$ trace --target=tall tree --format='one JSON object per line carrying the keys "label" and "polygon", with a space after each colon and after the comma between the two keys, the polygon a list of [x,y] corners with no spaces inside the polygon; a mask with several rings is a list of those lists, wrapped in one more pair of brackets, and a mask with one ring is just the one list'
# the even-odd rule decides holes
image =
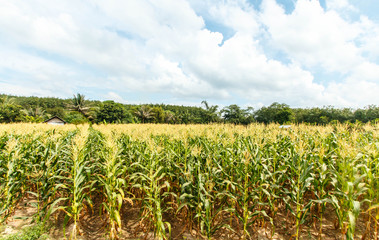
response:
{"label": "tall tree", "polygon": [[0,100],[0,106],[5,107],[9,105],[11,105],[15,104],[15,100],[16,99],[12,98],[9,97],[5,95],[1,97]]}
{"label": "tall tree", "polygon": [[77,94],[73,96],[73,98],[68,106],[70,110],[79,112],[80,113],[86,118],[89,119],[90,117],[90,115],[88,114],[90,110],[90,108],[88,105],[84,95],[79,93],[77,93]]}
{"label": "tall tree", "polygon": [[181,123],[187,124],[192,123],[194,122],[194,118],[192,114],[191,114],[189,110],[186,110],[182,112],[179,117],[181,121]]}
{"label": "tall tree", "polygon": [[154,115],[151,108],[149,106],[143,105],[135,111],[135,115],[140,119],[142,123],[145,123],[145,121],[154,117]]}
{"label": "tall tree", "polygon": [[97,112],[97,122],[102,122],[104,121],[108,123],[119,123],[126,122],[128,116],[130,118],[126,111],[121,103],[116,103],[113,101],[104,101],[99,108]]}
{"label": "tall tree", "polygon": [[41,122],[45,119],[44,118],[49,116],[47,113],[46,115],[46,111],[40,107],[37,106],[34,110],[32,107],[31,107],[27,109],[23,109],[22,111],[26,116],[26,120],[32,122]]}
{"label": "tall tree", "polygon": [[208,102],[204,100],[201,103],[204,105],[205,109],[204,115],[203,118],[204,122],[209,123],[214,122],[218,122],[219,120],[219,113],[217,112],[218,108],[218,105],[209,106]]}
{"label": "tall tree", "polygon": [[164,123],[165,121],[165,112],[162,108],[161,106],[154,106],[151,110],[151,112],[154,116],[154,122],[157,123]]}
{"label": "tall tree", "polygon": [[268,107],[263,107],[257,111],[255,113],[255,117],[258,122],[268,123],[275,122],[282,124],[286,122],[291,121],[293,118],[293,112],[287,104],[280,104],[276,102],[275,102]]}
{"label": "tall tree", "polygon": [[222,111],[223,117],[225,122],[236,124],[242,123],[245,114],[243,110],[237,105],[235,104],[233,104],[223,108]]}
{"label": "tall tree", "polygon": [[14,99],[7,96],[3,96],[0,100],[0,121],[1,123],[18,122],[24,120],[24,114],[22,111],[22,107],[18,105],[14,104]]}
{"label": "tall tree", "polygon": [[165,111],[165,123],[174,123],[176,122],[175,115],[173,112],[169,111]]}

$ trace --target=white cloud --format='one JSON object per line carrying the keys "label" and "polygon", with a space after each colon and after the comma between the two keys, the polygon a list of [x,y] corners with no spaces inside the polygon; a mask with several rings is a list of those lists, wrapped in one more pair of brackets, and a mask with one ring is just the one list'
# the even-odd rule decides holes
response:
{"label": "white cloud", "polygon": [[368,55],[368,57],[374,60],[379,58],[379,24],[372,21],[366,16],[361,16],[360,19],[360,26],[362,30],[359,40],[362,45],[361,48],[362,52],[363,52]]}
{"label": "white cloud", "polygon": [[221,90],[215,89],[207,82],[202,80],[191,74],[187,74],[179,67],[177,63],[168,60],[163,56],[161,55],[156,57],[153,61],[149,70],[152,78],[145,83],[143,83],[141,87],[147,88],[150,92],[161,92],[165,91],[175,96],[180,97],[178,96],[193,98],[201,98],[205,96],[213,98],[226,98],[230,95],[225,90]]}
{"label": "white cloud", "polygon": [[[73,85],[69,84],[68,85],[66,80],[77,76],[76,72],[66,67],[57,64],[40,57],[27,54],[21,51],[4,49],[6,48],[0,46],[0,56],[7,56],[0,59],[0,79],[3,83],[0,92],[18,95],[40,95],[61,97],[71,93]],[[1,75],[1,70],[7,72],[15,73],[21,75],[17,78],[13,77],[6,78]]]}
{"label": "white cloud", "polygon": [[353,67],[362,61],[359,50],[354,43],[354,39],[358,37],[360,30],[357,25],[348,23],[344,20],[333,10],[325,12],[317,0],[298,0],[296,4],[295,9],[292,13],[287,15],[281,7],[272,0],[264,0],[263,7],[262,20],[268,28],[274,46],[287,52],[292,60],[298,62],[307,67],[322,66],[325,70],[330,71],[346,73]]}
{"label": "white cloud", "polygon": [[328,0],[327,2],[326,0],[327,9],[332,10],[355,11],[359,11],[354,6],[350,4],[348,0]]}
{"label": "white cloud", "polygon": [[228,27],[232,28],[236,32],[255,35],[259,33],[260,23],[258,22],[257,15],[254,9],[248,5],[244,2],[232,1],[227,1],[227,2],[215,4],[210,7],[209,12],[211,16],[214,20],[223,24]]}
{"label": "white cloud", "polygon": [[352,79],[357,81],[361,81],[376,82],[378,85],[379,83],[379,65],[366,61],[360,64],[353,69],[352,70],[351,75],[347,78]]}
{"label": "white cloud", "polygon": [[14,84],[1,82],[1,79],[0,81],[0,85],[1,93],[3,93],[18,96],[45,96],[58,97],[54,91],[50,91],[41,89],[39,87],[25,86],[16,83]]}
{"label": "white cloud", "polygon": [[[259,13],[245,0],[232,1],[166,0],[94,1],[86,2],[52,0],[47,2],[40,0],[11,2],[0,0],[0,44],[0,55],[9,57],[0,59],[0,79],[4,79],[1,91],[13,92],[11,85],[23,94],[30,94],[19,85],[33,86],[32,92],[39,95],[54,94],[68,96],[81,89],[90,88],[101,96],[120,102],[134,102],[121,96],[127,92],[140,93],[147,96],[157,94],[182,102],[199,102],[204,99],[212,99],[216,101],[233,101],[237,99],[266,105],[276,101],[284,102],[297,106],[366,104],[369,100],[357,100],[359,92],[348,94],[350,87],[356,87],[359,79],[363,81],[362,90],[378,89],[378,65],[376,60],[379,55],[378,41],[379,31],[378,24],[363,16],[358,22],[346,21],[339,13],[351,8],[351,4],[344,0],[335,0],[328,2],[328,10],[322,9],[316,0],[298,0],[292,13],[288,14],[273,0],[263,0],[262,6],[263,12]],[[327,72],[338,73],[347,77],[323,85],[314,82],[314,68]],[[267,45],[273,47],[273,51],[284,51],[288,56],[290,63],[270,58],[262,46],[262,39],[268,40]],[[235,34],[228,39],[220,32],[213,32],[208,29],[203,16],[224,28],[232,29]],[[1,76],[1,72],[9,70],[15,72],[10,81]]]}
{"label": "white cloud", "polygon": [[[272,38],[272,46],[287,53],[289,58],[294,62],[311,70],[319,71],[332,72],[347,76],[343,79],[333,79],[325,85],[325,89],[321,96],[324,103],[341,106],[357,106],[377,102],[377,98],[374,92],[378,89],[379,71],[379,64],[370,61],[376,58],[378,48],[376,42],[379,36],[378,25],[363,16],[359,21],[353,22],[344,19],[339,11],[356,10],[348,1],[338,0],[328,1],[328,9],[324,10],[316,0],[298,0],[292,13],[288,14],[273,0],[264,0],[262,6],[264,11],[261,15],[263,23],[267,26],[268,32]],[[364,57],[364,53],[371,56],[371,60]]]}
{"label": "white cloud", "polygon": [[109,92],[105,95],[105,99],[108,100],[112,100],[119,103],[127,104],[129,102],[124,99],[118,94],[114,92]]}
{"label": "white cloud", "polygon": [[352,80],[352,79],[342,83],[331,83],[326,90],[329,97],[330,105],[340,107],[344,107],[348,106],[353,107],[360,107],[369,105],[374,104],[379,102],[379,95],[377,94],[379,91],[379,84],[371,82],[362,80],[363,81]]}

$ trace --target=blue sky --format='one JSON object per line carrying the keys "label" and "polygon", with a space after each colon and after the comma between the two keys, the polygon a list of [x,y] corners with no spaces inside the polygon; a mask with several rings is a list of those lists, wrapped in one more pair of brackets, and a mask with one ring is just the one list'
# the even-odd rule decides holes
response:
{"label": "blue sky", "polygon": [[125,103],[160,103],[186,105],[200,105],[202,100],[223,106],[233,104],[257,108],[276,102],[286,103],[293,107],[309,107],[331,105],[338,107],[362,107],[379,102],[379,6],[375,0],[158,0],[65,1],[19,0],[12,1],[0,0],[0,93],[28,96],[49,96],[69,98],[76,93],[82,93],[90,99],[109,100]]}

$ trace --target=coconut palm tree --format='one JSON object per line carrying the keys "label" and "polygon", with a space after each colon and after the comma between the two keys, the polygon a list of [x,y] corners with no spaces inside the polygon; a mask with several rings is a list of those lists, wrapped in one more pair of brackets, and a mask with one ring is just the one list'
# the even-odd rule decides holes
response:
{"label": "coconut palm tree", "polygon": [[39,106],[34,109],[30,107],[30,108],[22,110],[26,115],[34,117],[39,117],[43,118],[45,116],[46,112]]}
{"label": "coconut palm tree", "polygon": [[49,118],[50,116],[50,114],[47,114],[41,107],[37,106],[34,110],[31,106],[30,108],[21,110],[27,117],[27,121],[36,122],[41,122],[45,119],[43,118]]}
{"label": "coconut palm tree", "polygon": [[15,104],[14,98],[9,98],[9,97],[5,95],[6,96],[1,97],[0,100],[0,106],[5,107],[9,105]]}
{"label": "coconut palm tree", "polygon": [[165,111],[165,121],[166,123],[175,122],[176,118],[175,119],[175,114],[173,112],[169,111]]}
{"label": "coconut palm tree", "polygon": [[75,94],[77,95],[73,95],[73,98],[68,106],[72,111],[76,111],[82,114],[85,118],[89,118],[90,117],[89,114],[90,108],[88,105],[84,95],[79,93]]}
{"label": "coconut palm tree", "polygon": [[34,108],[30,107],[27,109],[20,110],[27,116],[25,116],[25,120],[29,122],[42,122],[44,119],[49,118],[50,118],[50,114],[46,113],[41,107],[37,107],[33,109]]}
{"label": "coconut palm tree", "polygon": [[213,122],[217,122],[219,119],[219,113],[217,112],[218,108],[218,105],[210,106],[209,106],[207,101],[203,100],[201,103],[204,105],[205,109],[205,121],[208,123]]}
{"label": "coconut palm tree", "polygon": [[145,120],[153,118],[154,114],[152,111],[152,109],[150,107],[143,105],[136,111],[135,110],[135,115],[139,118],[141,119],[142,123],[145,123]]}

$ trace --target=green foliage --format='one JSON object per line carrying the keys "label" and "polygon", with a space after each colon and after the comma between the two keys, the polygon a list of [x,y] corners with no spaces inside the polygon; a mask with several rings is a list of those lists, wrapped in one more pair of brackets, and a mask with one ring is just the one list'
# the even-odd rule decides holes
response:
{"label": "green foliage", "polygon": [[[69,123],[79,124],[88,121],[99,123],[105,122],[110,123],[132,123],[136,122],[145,123],[193,124],[214,123],[222,122],[247,125],[254,122],[283,124],[291,122],[324,125],[336,122],[343,123],[348,121],[352,123],[359,121],[363,123],[372,122],[379,118],[379,107],[374,105],[370,105],[364,108],[355,110],[348,108],[335,108],[331,106],[307,108],[291,108],[285,104],[274,103],[267,107],[263,107],[255,111],[250,107],[243,109],[239,106],[234,104],[227,106],[220,110],[217,105],[209,105],[207,101],[201,101],[203,108],[190,106],[180,106],[160,104],[128,105],[105,100],[104,102],[87,100],[83,94],[75,94],[72,99],[47,98],[31,97],[18,97],[14,96],[0,95],[0,122],[40,122],[53,116],[57,116],[65,120]],[[81,117],[74,113],[80,113]]]}
{"label": "green foliage", "polygon": [[44,240],[49,238],[50,237],[46,234],[46,230],[42,224],[36,224],[36,225],[25,228],[19,233],[17,233],[2,237],[0,235],[0,240]]}
{"label": "green foliage", "polygon": [[82,114],[83,114],[83,116],[87,117],[87,114],[90,109],[87,105],[87,100],[86,100],[84,95],[79,93],[77,93],[77,94],[73,96],[73,98],[68,106],[70,110],[76,111]]}
{"label": "green foliage", "polygon": [[263,107],[257,111],[255,113],[255,117],[258,122],[262,122],[266,124],[269,123],[273,122],[277,123],[282,124],[293,121],[293,112],[288,105],[284,104],[280,104],[275,102],[268,107]]}
{"label": "green foliage", "polygon": [[154,117],[154,123],[165,123],[166,121],[166,114],[162,107],[160,106],[156,106],[152,107],[151,111]]}
{"label": "green foliage", "polygon": [[135,110],[134,114],[138,117],[141,122],[141,123],[145,123],[154,118],[154,114],[151,107],[146,105],[142,105],[136,110]]}
{"label": "green foliage", "polygon": [[132,122],[132,117],[125,109],[123,105],[119,103],[115,103],[114,101],[104,101],[100,106],[98,110],[97,111],[97,115],[96,121],[99,123],[103,122],[110,123],[128,123]]}
{"label": "green foliage", "polygon": [[205,110],[203,113],[203,116],[202,116],[204,123],[220,122],[221,119],[220,118],[219,114],[217,110],[218,110],[218,106],[217,105],[211,106],[209,106],[207,101],[202,101],[203,106],[204,104]]}
{"label": "green foliage", "polygon": [[363,122],[367,122],[366,115],[367,109],[358,109],[354,111],[349,108],[335,108],[331,106],[326,106],[328,107],[319,108],[293,109],[294,113],[294,120],[299,123],[306,123],[304,122],[310,123],[324,125],[329,123],[333,121],[342,123],[347,121],[354,122],[357,120],[359,120]]}
{"label": "green foliage", "polygon": [[62,119],[63,119],[66,113],[65,108],[63,107],[55,107],[51,108],[46,108],[46,114],[47,114],[52,117],[52,116],[56,116]]}
{"label": "green foliage", "polygon": [[89,121],[83,115],[77,112],[69,112],[65,115],[64,119],[67,123],[76,124],[81,124],[86,123]]}
{"label": "green foliage", "polygon": [[236,104],[232,104],[232,105],[226,107],[221,110],[225,123],[242,124],[246,125],[255,121],[253,115],[253,110],[252,108],[242,109],[237,105]]}
{"label": "green foliage", "polygon": [[18,105],[8,104],[6,105],[0,105],[0,123],[19,122],[20,122],[24,119],[25,115],[22,111],[22,107]]}

